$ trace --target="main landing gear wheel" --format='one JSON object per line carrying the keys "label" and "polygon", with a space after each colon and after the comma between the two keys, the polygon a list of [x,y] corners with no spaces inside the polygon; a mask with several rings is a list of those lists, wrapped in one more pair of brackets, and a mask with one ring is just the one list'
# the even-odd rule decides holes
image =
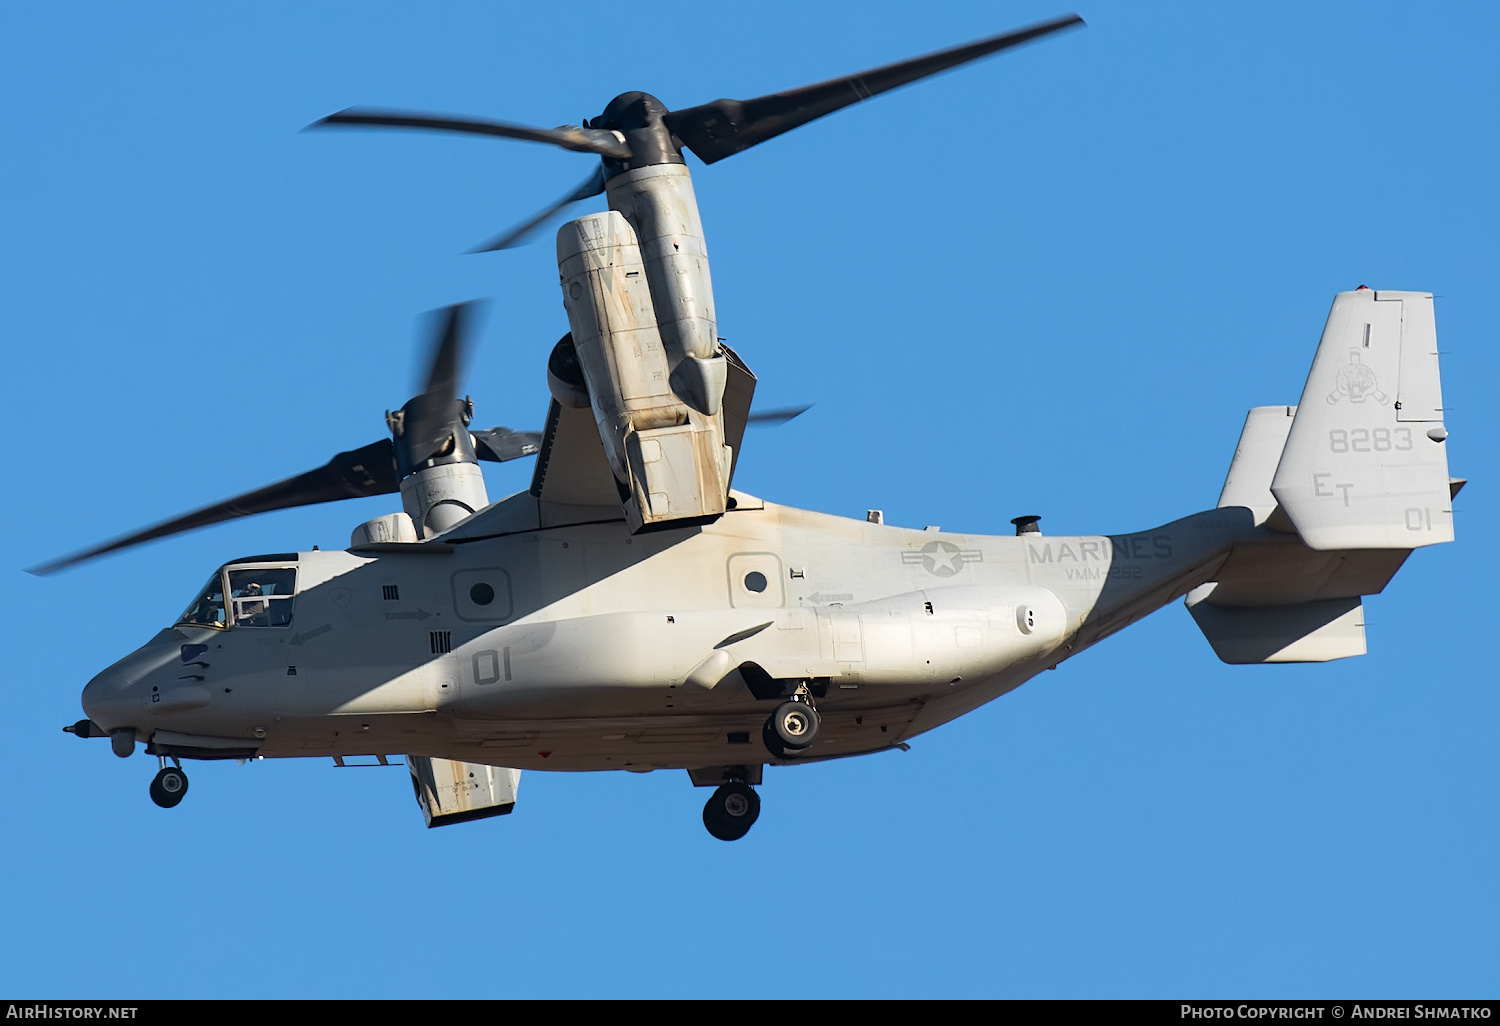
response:
{"label": "main landing gear wheel", "polygon": [[181,802],[188,789],[188,780],[186,774],[178,767],[169,766],[160,770],[150,785],[150,796],[154,803],[163,808],[172,808]]}
{"label": "main landing gear wheel", "polygon": [[806,702],[788,701],[778,706],[763,727],[763,740],[770,753],[780,759],[793,757],[813,744],[816,739],[820,724],[820,717],[814,708]]}
{"label": "main landing gear wheel", "polygon": [[704,824],[710,834],[719,840],[728,841],[738,840],[745,835],[757,820],[760,809],[759,795],[747,784],[740,782],[731,782],[718,787],[705,805],[703,812]]}

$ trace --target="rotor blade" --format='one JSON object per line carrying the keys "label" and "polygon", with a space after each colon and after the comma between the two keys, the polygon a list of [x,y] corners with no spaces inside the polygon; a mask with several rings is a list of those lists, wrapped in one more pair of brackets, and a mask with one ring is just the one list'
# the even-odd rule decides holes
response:
{"label": "rotor blade", "polygon": [[571,204],[600,194],[605,191],[604,169],[602,163],[587,179],[571,192],[527,221],[513,227],[503,234],[469,251],[471,253],[491,252],[510,248],[521,243],[526,236],[563,208]]}
{"label": "rotor blade", "polygon": [[758,412],[752,411],[746,418],[746,424],[760,424],[778,426],[791,420],[810,409],[813,403],[800,406],[774,409]]}
{"label": "rotor blade", "polygon": [[102,555],[159,538],[250,515],[344,499],[392,493],[399,491],[390,439],[382,439],[364,447],[338,454],[322,467],[210,506],[96,547],[29,570],[33,575],[48,575]]}
{"label": "rotor blade", "polygon": [[612,131],[564,125],[554,129],[544,129],[498,121],[456,117],[452,116],[361,108],[348,108],[312,123],[308,128],[335,126],[391,127],[425,129],[549,143],[569,150],[623,159],[629,158],[632,152]]}
{"label": "rotor blade", "polygon": [[461,405],[455,398],[460,386],[461,372],[469,332],[470,312],[477,304],[472,301],[451,306],[436,313],[427,362],[428,371],[422,393],[408,401],[403,408],[402,442],[412,464],[420,463],[432,457],[462,424],[458,421]]}
{"label": "rotor blade", "polygon": [[744,101],[725,99],[665,114],[665,123],[683,144],[708,165],[844,107],[917,80],[1040,37],[1084,23],[1080,16],[1072,14],[1041,24],[917,58],[809,86]]}
{"label": "rotor blade", "polygon": [[504,427],[496,427],[491,429],[470,432],[478,459],[496,462],[504,462],[537,453],[540,449],[542,436],[540,432],[520,432]]}
{"label": "rotor blade", "polygon": [[440,395],[444,399],[453,399],[459,390],[460,365],[467,336],[466,330],[468,314],[475,304],[471,301],[450,306],[438,312],[438,330],[434,331],[429,348],[427,378],[423,388],[424,393]]}

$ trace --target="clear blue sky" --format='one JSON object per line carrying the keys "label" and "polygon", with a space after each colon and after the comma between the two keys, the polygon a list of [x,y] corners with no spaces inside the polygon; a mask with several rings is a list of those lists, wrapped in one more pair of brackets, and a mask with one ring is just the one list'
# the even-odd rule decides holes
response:
{"label": "clear blue sky", "polygon": [[[1010,516],[1038,512],[1050,534],[1141,529],[1214,504],[1247,407],[1296,401],[1333,294],[1363,284],[1436,293],[1453,471],[1474,481],[1457,501],[1457,544],[1418,553],[1368,609],[1369,656],[1326,666],[1224,667],[1175,605],[989,706],[915,741],[911,752],[767,772],[762,820],[742,843],[711,840],[686,775],[525,775],[515,816],[425,832],[404,770],[337,770],[318,760],[192,766],[192,794],[170,813],[146,798],[153,765],[65,735],[86,680],[174,618],[216,564],[247,552],[344,545],[353,524],[392,507],[377,499],[284,513],[195,533],[39,581],[22,567],[309,467],[382,434],[382,411],[412,394],[418,315],[447,302],[492,297],[469,386],[482,424],[539,425],[545,412],[544,355],[565,328],[549,238],[510,254],[460,255],[583,178],[589,158],[528,144],[405,133],[300,133],[308,121],[351,104],[405,106],[555,125],[595,115],[616,92],[646,88],[674,107],[782,90],[1065,13],[1048,2],[819,5],[776,1],[734,8],[698,3],[443,4],[10,5],[0,35],[0,268],[10,528],[0,573],[7,670],[0,807],[0,993],[45,996],[1492,996],[1500,973],[1500,709],[1492,651],[1497,573],[1495,333],[1500,8],[1487,4],[1080,4],[1091,26],[858,106],[707,169],[693,161],[724,333],[759,374],[765,404],[817,403],[801,420],[749,438],[736,484],[771,500],[854,517],[879,506],[894,523],[1006,534]],[[494,496],[524,487],[529,465],[486,470]]]}

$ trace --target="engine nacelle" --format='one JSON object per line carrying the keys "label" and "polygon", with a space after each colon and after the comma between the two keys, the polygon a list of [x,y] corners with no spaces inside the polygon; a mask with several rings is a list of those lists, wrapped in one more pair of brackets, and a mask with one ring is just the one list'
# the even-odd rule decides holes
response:
{"label": "engine nacelle", "polygon": [[718,346],[715,309],[706,246],[691,178],[685,165],[669,163],[636,168],[611,178],[606,185],[610,209],[620,212],[636,233],[655,309],[657,327],[672,366],[674,390],[693,407],[710,416],[718,413],[724,389],[725,365]]}
{"label": "engine nacelle", "polygon": [[[612,210],[571,221],[558,231],[557,250],[560,277],[574,345],[605,451],[617,480],[626,486],[625,514],[633,531],[652,524],[718,515],[725,511],[733,454],[725,443],[722,406],[728,366],[714,338],[706,356],[704,331],[713,332],[712,321],[694,317],[673,317],[665,334],[658,322],[658,309],[679,311],[679,294],[708,287],[705,257],[702,275],[680,274],[671,260],[657,260],[654,272],[648,266],[635,230],[620,212]],[[670,278],[659,290],[654,278]]]}

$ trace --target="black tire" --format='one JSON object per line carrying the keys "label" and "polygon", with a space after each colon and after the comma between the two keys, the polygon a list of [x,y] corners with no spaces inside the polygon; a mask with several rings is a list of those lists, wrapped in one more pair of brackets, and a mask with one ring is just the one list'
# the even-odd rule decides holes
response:
{"label": "black tire", "polygon": [[772,714],[768,723],[769,733],[773,734],[784,749],[794,752],[809,748],[816,739],[821,719],[811,705],[801,702],[788,701],[781,704]]}
{"label": "black tire", "polygon": [[778,736],[772,728],[772,721],[768,718],[762,728],[762,740],[765,747],[774,759],[785,761],[794,758],[796,753],[790,752],[783,746]]}
{"label": "black tire", "polygon": [[172,808],[181,802],[188,789],[188,778],[180,768],[168,767],[161,770],[153,780],[150,786],[150,797],[154,803],[163,808]]}
{"label": "black tire", "polygon": [[747,784],[736,782],[722,785],[714,792],[705,805],[703,812],[704,825],[710,834],[719,840],[732,841],[742,838],[757,820],[760,810],[760,800],[758,794]]}

